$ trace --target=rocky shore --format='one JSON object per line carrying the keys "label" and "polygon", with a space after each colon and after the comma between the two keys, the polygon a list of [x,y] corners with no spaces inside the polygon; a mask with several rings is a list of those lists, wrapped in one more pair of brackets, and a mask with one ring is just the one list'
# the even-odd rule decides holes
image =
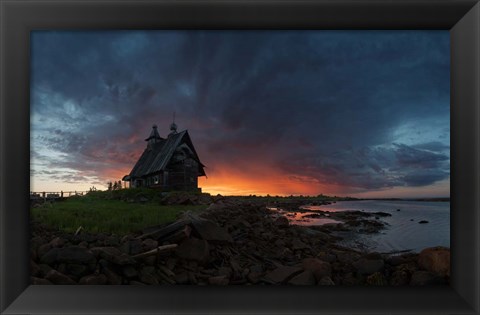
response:
{"label": "rocky shore", "polygon": [[[419,253],[389,254],[361,252],[337,245],[338,238],[334,232],[340,230],[356,233],[376,233],[385,226],[380,219],[385,213],[346,212],[334,214],[333,217],[343,223],[316,227],[291,225],[287,217],[267,208],[267,203],[229,198],[217,198],[200,216],[187,213],[170,225],[154,227],[127,235],[89,234],[80,229],[75,233],[65,233],[54,230],[32,221],[31,254],[31,284],[123,284],[138,285],[161,284],[236,285],[274,285],[278,284],[301,285],[423,285],[448,284],[450,273],[450,252],[448,248],[440,247],[428,248]],[[299,209],[292,205],[292,209]]]}

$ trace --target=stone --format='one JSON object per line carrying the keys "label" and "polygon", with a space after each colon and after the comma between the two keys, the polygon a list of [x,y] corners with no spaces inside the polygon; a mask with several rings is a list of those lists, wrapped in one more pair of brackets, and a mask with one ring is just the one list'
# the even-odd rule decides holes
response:
{"label": "stone", "polygon": [[323,261],[331,263],[335,262],[337,259],[336,255],[327,253],[325,252],[320,252],[317,256],[317,258]]}
{"label": "stone", "polygon": [[265,279],[270,282],[277,283],[284,283],[303,271],[303,269],[298,267],[285,266],[281,266],[270,272],[266,274]]}
{"label": "stone", "polygon": [[158,241],[151,239],[144,239],[142,243],[142,250],[144,251],[148,251],[154,249],[158,247]]}
{"label": "stone", "polygon": [[113,285],[121,285],[122,283],[122,277],[115,272],[109,268],[104,268],[103,271],[107,279],[107,283]]}
{"label": "stone", "polygon": [[144,263],[147,265],[152,266],[156,264],[157,263],[157,259],[156,255],[153,255],[143,258]]}
{"label": "stone", "polygon": [[96,263],[95,257],[91,251],[87,249],[77,246],[73,246],[69,247],[65,247],[58,249],[57,261],[64,263],[85,264],[89,264]]}
{"label": "stone", "polygon": [[67,276],[53,269],[52,268],[46,275],[45,279],[53,283],[53,284],[62,285],[73,285],[77,283]]}
{"label": "stone", "polygon": [[321,260],[316,258],[305,258],[302,262],[302,267],[306,270],[307,270],[311,271],[314,275],[317,281],[318,281],[325,276],[331,276],[331,267],[330,263]]}
{"label": "stone", "polygon": [[410,281],[409,273],[407,271],[403,270],[398,270],[394,272],[390,278],[390,285],[395,286],[397,286],[408,285]]}
{"label": "stone", "polygon": [[55,238],[49,242],[49,244],[52,248],[55,247],[63,247],[65,243],[65,240],[59,237],[57,237]]}
{"label": "stone", "polygon": [[331,286],[335,285],[334,281],[329,276],[325,276],[323,277],[318,281],[317,282],[318,285],[322,285]]}
{"label": "stone", "polygon": [[31,277],[30,279],[31,281],[29,282],[33,285],[52,285],[53,283],[48,280],[40,278],[35,277]]}
{"label": "stone", "polygon": [[294,250],[298,250],[307,249],[310,247],[303,242],[297,239],[294,239],[292,242],[292,249]]}
{"label": "stone", "polygon": [[43,277],[51,270],[53,269],[48,265],[46,264],[39,264],[38,266],[40,270],[40,275],[44,276]]}
{"label": "stone", "polygon": [[35,277],[41,276],[42,275],[42,271],[38,265],[32,260],[30,260],[30,274]]}
{"label": "stone", "polygon": [[142,251],[142,241],[139,239],[132,239],[125,243],[126,245],[124,246],[128,247],[128,251],[126,253],[131,255],[135,255],[141,253]]}
{"label": "stone", "polygon": [[314,274],[309,270],[305,270],[305,271],[295,276],[287,282],[289,283],[287,284],[298,285],[314,285],[316,284],[316,280]]}
{"label": "stone", "polygon": [[386,263],[392,266],[398,266],[402,264],[406,263],[406,259],[402,256],[395,255],[397,256],[392,256],[386,259]]}
{"label": "stone", "polygon": [[347,251],[335,251],[334,253],[336,256],[338,261],[344,264],[351,264],[351,263],[361,257],[360,256],[358,253]]}
{"label": "stone", "polygon": [[220,267],[218,270],[218,275],[220,276],[224,276],[228,278],[232,275],[232,268],[228,267]]}
{"label": "stone", "polygon": [[228,285],[229,281],[229,279],[225,276],[214,276],[216,277],[212,277],[208,278],[208,281],[210,285]]}
{"label": "stone", "polygon": [[410,281],[410,285],[417,286],[432,285],[441,284],[445,281],[441,278],[436,276],[432,273],[427,271],[423,271],[421,270],[422,271],[417,271],[413,273]]}
{"label": "stone", "polygon": [[203,219],[196,219],[191,222],[194,231],[199,235],[201,239],[211,242],[224,243],[232,243],[233,239],[226,229],[219,226],[212,221]]}
{"label": "stone", "polygon": [[82,264],[67,264],[65,268],[66,268],[66,272],[70,274],[78,277],[80,276],[84,276],[88,271],[88,267]]}
{"label": "stone", "polygon": [[169,257],[166,262],[166,266],[169,270],[173,271],[176,265],[177,261],[177,259],[173,257]]}
{"label": "stone", "polygon": [[56,269],[59,272],[65,274],[67,273],[66,266],[66,264],[64,263],[62,263],[58,265]]}
{"label": "stone", "polygon": [[422,220],[417,223],[422,224],[426,224],[430,222],[426,220]]}
{"label": "stone", "polygon": [[262,266],[262,265],[257,264],[259,265],[254,265],[250,266],[250,272],[260,273],[260,274],[264,272],[264,270]]}
{"label": "stone", "polygon": [[114,235],[113,235],[106,237],[104,241],[104,245],[107,246],[118,246],[120,245],[120,241],[118,237]]}
{"label": "stone", "polygon": [[197,278],[193,272],[188,272],[188,281],[192,284],[197,284],[198,282]]}
{"label": "stone", "polygon": [[184,241],[177,247],[175,252],[178,257],[189,260],[193,260],[202,263],[206,263],[209,259],[209,245],[207,241],[194,238],[189,238]]}
{"label": "stone", "polygon": [[149,269],[143,268],[139,274],[139,279],[142,283],[151,285],[155,285],[159,284],[157,277],[154,275],[155,271],[154,268],[152,273]]}
{"label": "stone", "polygon": [[436,274],[440,276],[450,276],[450,249],[443,247],[433,247],[431,248],[427,248],[421,251],[418,257],[418,264],[420,268],[431,272]]}
{"label": "stone", "polygon": [[49,243],[47,244],[43,244],[38,247],[37,252],[37,256],[41,258],[42,257],[52,249],[52,247]]}
{"label": "stone", "polygon": [[388,284],[388,283],[385,277],[382,273],[378,272],[375,272],[367,277],[366,282],[367,285],[378,286],[384,286]]}
{"label": "stone", "polygon": [[138,274],[137,270],[132,266],[131,265],[127,265],[122,268],[122,272],[125,277],[129,278],[133,278],[137,276]]}
{"label": "stone", "polygon": [[88,275],[83,277],[79,280],[79,284],[84,285],[105,285],[107,282],[107,278],[104,274],[100,274],[96,275],[97,274],[91,274],[93,275]]}
{"label": "stone", "polygon": [[379,271],[383,270],[384,266],[384,263],[383,259],[368,259],[362,258],[353,264],[354,267],[359,274],[364,275],[369,275]]}
{"label": "stone", "polygon": [[96,255],[110,262],[118,265],[122,265],[135,264],[136,262],[132,257],[124,253],[118,249],[114,247],[96,247],[91,249],[92,252]]}
{"label": "stone", "polygon": [[177,274],[176,274],[174,278],[176,283],[179,284],[187,284],[189,281],[188,273],[186,272],[182,272]]}
{"label": "stone", "polygon": [[286,217],[282,216],[279,216],[279,217],[275,219],[274,224],[278,227],[288,227],[289,225],[289,221]]}
{"label": "stone", "polygon": [[254,272],[250,272],[246,277],[248,281],[254,284],[258,283],[260,281],[262,274],[263,273]]}
{"label": "stone", "polygon": [[363,258],[370,260],[378,260],[383,259],[380,253],[376,252],[372,252],[370,253],[369,253],[363,256]]}

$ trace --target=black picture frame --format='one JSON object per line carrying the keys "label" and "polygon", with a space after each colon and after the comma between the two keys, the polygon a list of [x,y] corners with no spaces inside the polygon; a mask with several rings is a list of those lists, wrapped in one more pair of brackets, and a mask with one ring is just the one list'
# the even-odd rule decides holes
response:
{"label": "black picture frame", "polygon": [[[388,1],[342,0],[335,1],[307,0],[249,1],[245,0],[205,1],[146,1],[122,0],[114,1],[0,0],[1,54],[1,77],[0,207],[1,241],[0,270],[0,311],[6,314],[74,314],[241,313],[320,313],[455,314],[480,314],[479,236],[480,174],[480,4],[475,0]],[[237,287],[155,286],[149,287],[127,286],[29,286],[28,210],[30,148],[29,83],[29,31],[37,29],[320,29],[450,29],[451,41],[451,244],[452,261],[451,285],[447,287],[333,287],[245,286]]]}

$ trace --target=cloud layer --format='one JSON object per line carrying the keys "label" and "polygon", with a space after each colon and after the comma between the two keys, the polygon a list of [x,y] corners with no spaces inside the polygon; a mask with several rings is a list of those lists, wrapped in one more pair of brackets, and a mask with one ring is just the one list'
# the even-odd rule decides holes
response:
{"label": "cloud layer", "polygon": [[443,195],[449,182],[449,39],[447,31],[125,31],[103,32],[42,32],[32,34],[31,136],[33,183],[34,189],[56,182],[59,187],[66,182],[80,186],[103,185],[108,180],[118,179],[129,172],[145,145],[144,140],[155,122],[166,135],[174,110],[179,129],[188,129],[202,161],[207,167],[208,180],[201,181],[205,191],[216,186],[216,191],[270,193],[274,194],[321,193],[353,194],[383,191],[393,195],[396,187],[410,188],[413,196],[418,187],[438,186],[439,181],[444,183]]}

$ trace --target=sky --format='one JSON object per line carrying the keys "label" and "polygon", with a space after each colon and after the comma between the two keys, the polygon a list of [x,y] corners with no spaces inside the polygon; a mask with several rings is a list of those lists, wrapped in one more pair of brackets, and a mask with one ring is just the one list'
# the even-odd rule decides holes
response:
{"label": "sky", "polygon": [[33,31],[31,37],[31,191],[87,190],[91,187],[104,190],[108,181],[119,180],[130,171],[145,148],[153,124],[157,124],[161,136],[167,136],[174,112],[179,131],[187,129],[207,174],[198,181],[204,192],[228,195],[329,195],[384,198],[441,197],[450,196],[450,45],[448,31],[199,31],[161,31]]}

